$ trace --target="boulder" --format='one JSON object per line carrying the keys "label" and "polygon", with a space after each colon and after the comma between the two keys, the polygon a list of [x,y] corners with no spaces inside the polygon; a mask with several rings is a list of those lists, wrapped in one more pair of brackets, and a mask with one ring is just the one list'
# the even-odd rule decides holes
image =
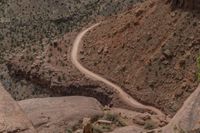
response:
{"label": "boulder", "polygon": [[49,98],[41,98],[26,100],[20,101],[19,103],[22,108],[27,115],[29,119],[33,122],[34,127],[41,133],[56,132],[66,132],[66,129],[69,129],[78,124],[84,119],[82,118],[92,118],[98,116],[103,115],[102,107],[101,105],[96,99],[92,98],[76,96],[71,96],[69,97]]}
{"label": "boulder", "polygon": [[[200,85],[188,98],[184,103],[182,107],[168,124],[162,128],[149,131],[149,132],[153,132],[172,133],[178,133],[182,132],[187,133],[199,133],[200,129],[200,108],[199,110],[200,104]],[[134,126],[130,126],[128,127],[120,128],[113,131],[112,133],[137,133],[144,132],[144,130]]]}
{"label": "boulder", "polygon": [[167,126],[164,127],[162,133],[177,132],[190,132],[196,130],[200,128],[200,109],[199,111],[200,103],[200,85],[189,97],[184,103],[182,107],[177,113]]}
{"label": "boulder", "polygon": [[15,133],[13,132],[22,133],[36,133],[35,129],[34,129],[30,120],[28,120],[28,119],[21,109],[17,102],[13,100],[9,93],[8,94],[0,82],[0,132],[3,133]]}

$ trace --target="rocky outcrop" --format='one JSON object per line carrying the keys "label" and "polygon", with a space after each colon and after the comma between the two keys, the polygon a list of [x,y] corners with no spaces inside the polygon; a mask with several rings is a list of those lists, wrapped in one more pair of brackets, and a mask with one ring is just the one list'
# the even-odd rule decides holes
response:
{"label": "rocky outcrop", "polygon": [[[200,110],[199,112],[200,103],[199,98],[200,100],[200,85],[190,96],[184,103],[184,104],[167,126],[164,127],[159,129],[155,129],[155,131],[150,131],[153,132],[172,133],[199,133],[200,129]],[[128,126],[130,127],[126,127],[117,129],[111,133],[129,133],[133,132],[135,133],[143,131],[144,133],[144,129],[140,129],[134,126]]]}
{"label": "rocky outcrop", "polygon": [[36,133],[35,129],[33,128],[32,123],[28,120],[26,116],[23,112],[20,107],[5,90],[1,84],[0,85],[0,132],[3,133],[16,133],[14,132],[21,133]]}
{"label": "rocky outcrop", "polygon": [[40,133],[59,132],[66,132],[66,129],[70,129],[76,125],[80,124],[80,121],[84,118],[94,118],[94,117],[102,115],[103,113],[101,105],[98,101],[93,98],[84,97],[76,96],[73,96],[69,97],[49,98],[37,99],[33,99],[20,101],[19,104],[25,112],[30,120],[32,121],[34,126]]}
{"label": "rocky outcrop", "polygon": [[36,128],[38,133],[57,132],[66,132],[67,129],[71,129],[77,125],[81,125],[80,121],[84,118],[92,118],[103,115],[102,107],[100,103],[96,99],[92,98],[76,96],[67,97],[51,98],[42,98],[34,99],[19,101],[18,103],[12,99],[12,97],[6,92],[0,83],[0,133],[8,133],[6,132],[13,133],[15,132],[20,133],[36,133]]}
{"label": "rocky outcrop", "polygon": [[184,105],[182,107],[174,117],[169,124],[165,127],[164,128],[162,133],[177,132],[185,132],[196,131],[200,129],[200,109],[199,111],[200,104],[200,100],[199,102],[200,96],[200,85],[190,96],[184,103]]}

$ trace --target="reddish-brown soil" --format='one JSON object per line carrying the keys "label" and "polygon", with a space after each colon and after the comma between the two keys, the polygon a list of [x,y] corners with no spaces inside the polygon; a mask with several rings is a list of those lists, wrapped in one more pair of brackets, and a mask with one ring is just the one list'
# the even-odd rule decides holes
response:
{"label": "reddish-brown soil", "polygon": [[133,8],[119,15],[113,17],[107,20],[95,30],[89,33],[85,39],[83,45],[81,60],[85,67],[93,71],[118,84],[124,88],[124,90],[140,101],[157,107],[169,114],[174,114],[181,106],[183,102],[194,90],[198,86],[197,75],[196,60],[198,56],[200,48],[200,19],[199,21],[200,14],[196,12],[179,10],[171,11],[170,6],[165,4],[164,1],[156,0],[151,0],[137,5]]}
{"label": "reddish-brown soil", "polygon": [[[196,61],[200,48],[200,25],[199,14],[196,12],[177,10],[171,11],[171,7],[160,0],[151,0],[136,5],[125,12],[109,18],[93,31],[88,34],[83,43],[83,49],[80,51],[81,55],[80,59],[84,66],[121,86],[125,91],[138,100],[146,104],[149,104],[161,109],[167,113],[173,115],[181,106],[183,102],[196,88],[198,83],[196,74]],[[15,76],[27,79],[46,88],[47,92],[50,96],[73,95],[79,95],[92,96],[98,99],[103,104],[110,104],[111,99],[114,97],[114,101],[118,105],[116,98],[111,90],[103,85],[90,80],[78,71],[72,64],[70,60],[70,55],[72,43],[77,33],[67,33],[63,38],[55,41],[43,48],[39,52],[37,46],[32,46],[18,55],[11,58],[7,64],[11,76]],[[30,51],[35,51],[34,54]]]}
{"label": "reddish-brown soil", "polygon": [[10,75],[18,80],[25,79],[32,82],[34,84],[38,85],[42,87],[42,89],[35,89],[34,94],[30,93],[21,94],[20,90],[16,90],[13,95],[18,100],[25,99],[30,97],[37,97],[40,93],[40,97],[53,96],[69,96],[73,95],[94,97],[95,98],[104,105],[111,105],[120,106],[122,105],[120,100],[112,90],[101,83],[93,81],[88,78],[83,74],[77,69],[72,65],[70,56],[72,44],[76,36],[76,32],[66,34],[63,38],[54,41],[45,47],[43,52],[38,50],[33,54],[31,49],[39,49],[34,46],[22,52],[21,54],[13,56],[8,62],[7,65]]}

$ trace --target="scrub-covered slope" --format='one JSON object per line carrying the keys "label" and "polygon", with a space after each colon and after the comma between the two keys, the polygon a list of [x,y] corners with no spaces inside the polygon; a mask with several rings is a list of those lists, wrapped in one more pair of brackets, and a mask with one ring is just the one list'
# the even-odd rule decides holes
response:
{"label": "scrub-covered slope", "polygon": [[[93,21],[102,17],[108,17],[112,15],[122,11],[130,7],[135,3],[139,1],[135,0],[105,0],[85,0],[83,1],[77,0],[16,0],[1,0],[0,3],[0,65],[0,80],[2,81],[6,88],[16,99],[23,99],[29,97],[35,97],[48,96],[52,94],[48,90],[44,91],[44,89],[38,86],[33,85],[29,82],[23,81],[22,82],[18,79],[9,77],[7,67],[4,66],[8,59],[13,59],[15,55],[23,56],[24,59],[27,64],[23,64],[23,61],[19,61],[24,70],[28,68],[33,64],[29,63],[36,59],[35,58],[39,56],[43,56],[42,53],[45,52],[48,46],[53,40],[57,40],[67,33],[68,39],[69,37],[72,41],[74,34],[70,32],[86,26],[86,23]],[[66,48],[64,51],[69,51],[70,43],[66,42]],[[51,74],[48,75],[52,76]]]}

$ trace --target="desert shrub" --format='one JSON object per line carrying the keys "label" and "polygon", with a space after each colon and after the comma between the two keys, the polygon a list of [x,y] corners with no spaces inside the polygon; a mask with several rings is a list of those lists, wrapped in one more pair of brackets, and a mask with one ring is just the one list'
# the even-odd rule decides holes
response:
{"label": "desert shrub", "polygon": [[104,119],[110,121],[111,121],[118,126],[122,127],[127,125],[126,124],[117,114],[112,114],[108,113],[106,114]]}
{"label": "desert shrub", "polygon": [[184,130],[176,125],[174,127],[174,132],[181,133],[186,133]]}
{"label": "desert shrub", "polygon": [[0,41],[4,40],[4,37],[1,33],[0,36]]}
{"label": "desert shrub", "polygon": [[105,131],[111,131],[112,129],[110,125],[102,125],[101,128]]}
{"label": "desert shrub", "polygon": [[155,123],[152,121],[146,121],[144,127],[146,129],[151,130],[155,128]]}
{"label": "desert shrub", "polygon": [[101,127],[99,126],[93,126],[93,132],[96,133],[103,133],[103,131]]}
{"label": "desert shrub", "polygon": [[112,129],[111,125],[93,125],[93,128],[92,126],[93,133],[101,133],[108,132],[112,131]]}
{"label": "desert shrub", "polygon": [[66,133],[73,133],[72,129],[68,129],[67,128]]}
{"label": "desert shrub", "polygon": [[105,115],[105,119],[110,121],[115,122],[117,121],[118,117],[116,114],[112,114],[108,113]]}

